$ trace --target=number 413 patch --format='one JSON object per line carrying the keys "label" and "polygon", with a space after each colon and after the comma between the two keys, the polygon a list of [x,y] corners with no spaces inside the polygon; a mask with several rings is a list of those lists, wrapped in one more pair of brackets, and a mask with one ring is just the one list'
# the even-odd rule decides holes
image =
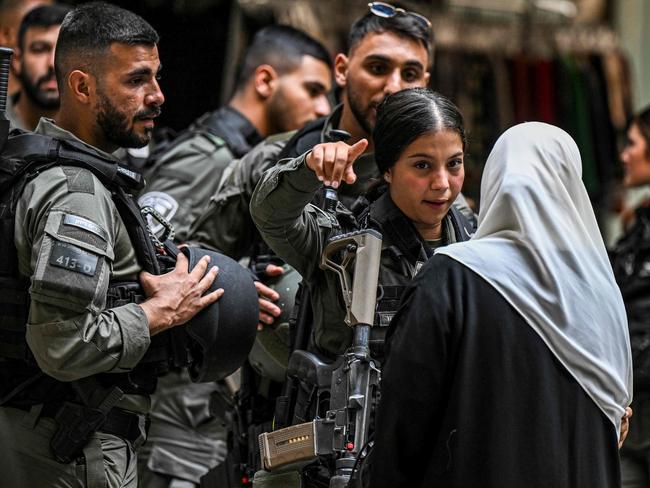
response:
{"label": "number 413 patch", "polygon": [[50,255],[49,264],[72,271],[84,274],[93,277],[97,269],[98,257],[74,245],[58,241],[54,241]]}

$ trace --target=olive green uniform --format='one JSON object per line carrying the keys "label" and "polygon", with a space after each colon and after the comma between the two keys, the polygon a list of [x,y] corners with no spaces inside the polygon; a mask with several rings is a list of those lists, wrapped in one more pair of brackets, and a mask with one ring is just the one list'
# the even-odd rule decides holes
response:
{"label": "olive green uniform", "polygon": [[[317,256],[321,256],[328,239],[336,235],[358,229],[360,225],[350,211],[339,204],[335,216],[309,203],[322,185],[313,171],[308,168],[304,156],[286,161],[267,171],[253,193],[250,209],[252,218],[268,245],[283,259],[300,273],[309,288],[312,304],[314,329],[313,334],[313,344],[319,352],[331,357],[342,354],[351,343],[351,329],[344,325],[345,313],[338,274],[320,269]],[[386,192],[385,193],[369,206],[369,225],[377,228],[383,235],[379,282],[383,286],[407,285],[432,252],[408,220],[394,204]],[[451,210],[443,222],[443,237],[446,244],[469,238],[473,230],[465,218]],[[381,340],[379,331],[386,327],[375,327],[370,334],[377,333],[377,340]],[[391,317],[389,316],[376,325],[387,326]]]}
{"label": "olive green uniform", "polygon": [[[244,155],[256,144],[261,141],[261,137],[250,121],[240,112],[229,106],[225,106],[213,112],[203,115],[167,146],[156,150],[150,159],[145,172],[147,184],[139,200],[141,206],[153,206],[174,226],[177,241],[184,242],[190,225],[201,213],[207,204],[211,195],[215,193],[224,170],[231,161]],[[156,233],[163,229],[156,226],[154,221],[153,229]]]}
{"label": "olive green uniform", "polygon": [[[29,322],[26,327],[26,340],[41,370],[57,380],[66,382],[103,373],[121,373],[132,370],[144,355],[150,343],[148,320],[142,308],[134,303],[106,310],[106,294],[110,281],[135,281],[140,270],[131,241],[109,192],[89,170],[75,167],[57,166],[46,170],[27,183],[16,209],[15,238],[20,274],[31,278]],[[10,407],[0,407],[0,434],[3,440],[0,449],[0,469],[7,486],[80,486],[136,486],[136,471],[134,461],[134,445],[118,437],[101,433],[94,434],[84,452],[86,460],[67,464],[55,462],[47,446],[55,425],[53,419],[39,415],[36,405],[30,412]],[[116,406],[127,411],[147,412],[150,403],[147,396],[125,395]],[[42,118],[35,132],[61,138],[78,139],[49,120]]]}
{"label": "olive green uniform", "polygon": [[[210,199],[209,205],[193,223],[188,236],[188,240],[199,243],[203,246],[218,250],[234,258],[239,258],[249,254],[251,246],[261,239],[251,219],[248,207],[254,189],[265,171],[276,164],[287,144],[294,135],[295,131],[272,136],[256,146],[240,160],[233,161],[226,169],[217,190]],[[339,197],[344,204],[351,206],[358,196],[364,194],[369,186],[380,177],[372,154],[364,154],[354,163],[357,180],[354,185],[343,185],[339,191]],[[326,142],[329,132],[338,127],[343,105],[339,105],[325,120],[318,142]]]}
{"label": "olive green uniform", "polygon": [[10,129],[17,128],[27,130],[27,129],[22,122],[18,116],[15,110],[15,104],[21,95],[19,91],[18,93],[11,97],[7,97],[7,102],[6,107],[5,114],[10,123]]}
{"label": "olive green uniform", "polygon": [[[146,186],[138,200],[140,206],[152,206],[172,224],[176,233],[176,240],[182,242],[186,240],[188,228],[192,221],[198,217],[213,193],[215,192],[223,170],[235,157],[222,139],[206,131],[201,130],[194,133],[192,137],[173,147],[169,152],[165,153],[152,169],[146,175]],[[162,228],[153,221],[152,231],[158,233]]]}
{"label": "olive green uniform", "polygon": [[[250,148],[249,143],[258,141],[260,136],[250,122],[239,112],[229,107],[223,107],[215,112],[201,117],[160,156],[146,174],[147,184],[138,201],[141,206],[153,206],[172,224],[176,233],[175,241],[186,242],[190,223],[201,215],[211,196],[216,191],[224,170],[237,154],[241,155]],[[217,389],[215,383],[193,384],[185,371],[171,373],[160,380],[153,399],[149,440],[139,453],[142,481],[145,486],[152,485],[163,477],[185,481],[198,485],[200,478],[224,459],[226,452],[226,433],[222,420],[214,417],[209,410],[209,395]],[[150,221],[154,232],[158,233],[163,228]]]}
{"label": "olive green uniform", "polygon": [[[250,216],[249,207],[253,191],[266,170],[276,165],[283,150],[295,132],[289,132],[272,136],[256,146],[242,158],[232,161],[225,170],[215,193],[210,197],[208,205],[193,222],[186,239],[204,247],[217,250],[236,259],[250,255],[252,247],[262,240]],[[381,177],[372,154],[368,153],[358,158],[354,165],[357,181],[352,185],[343,184],[338,192],[340,200],[350,208],[359,196],[365,194],[367,189]],[[329,132],[338,127],[342,109],[340,104],[326,119],[320,135],[320,142],[324,142]],[[476,218],[460,193],[454,205],[471,221]]]}

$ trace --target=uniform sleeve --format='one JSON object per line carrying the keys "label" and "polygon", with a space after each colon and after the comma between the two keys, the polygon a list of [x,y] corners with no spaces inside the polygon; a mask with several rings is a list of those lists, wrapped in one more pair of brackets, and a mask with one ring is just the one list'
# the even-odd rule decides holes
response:
{"label": "uniform sleeve", "polygon": [[211,197],[207,209],[199,214],[192,224],[188,236],[188,241],[223,253],[237,260],[248,254],[252,245],[259,239],[259,235],[250,215],[249,207],[253,191],[265,171],[276,164],[279,156],[287,141],[285,137],[268,139],[257,145],[241,159],[232,161],[225,170],[218,188]]}
{"label": "uniform sleeve", "polygon": [[46,172],[28,184],[17,207],[15,237],[21,273],[31,278],[29,319],[26,332],[27,343],[44,373],[62,381],[70,381],[101,372],[123,372],[132,369],[145,353],[150,343],[147,317],[140,306],[132,304],[106,310],[106,296],[116,257],[114,253],[117,239],[126,237],[121,233],[125,230],[108,192],[90,172],[82,169],[57,167]]}
{"label": "uniform sleeve", "polygon": [[449,317],[454,317],[447,292],[447,281],[438,268],[435,256],[422,269],[406,291],[399,310],[391,323],[388,342],[387,361],[382,371],[381,388],[381,399],[378,412],[374,447],[371,455],[370,484],[373,488],[410,488],[414,486],[424,486],[422,478],[431,459],[429,447],[435,442],[445,406],[445,392],[448,387],[447,371],[450,358],[450,344],[452,340],[452,321]]}
{"label": "uniform sleeve", "polygon": [[335,219],[323,211],[310,204],[315,192],[323,185],[305,163],[306,154],[278,165],[265,172],[253,194],[250,208],[251,216],[266,243],[283,259],[307,279],[318,269],[318,259],[333,226],[337,225]]}
{"label": "uniform sleeve", "polygon": [[[137,201],[141,207],[151,206],[157,210],[174,226],[177,241],[183,242],[187,240],[188,232],[192,223],[208,205],[210,198],[216,191],[224,171],[234,157],[223,141],[214,138],[206,134],[200,134],[182,143],[162,158],[157,166],[148,177],[147,186]],[[161,231],[163,227],[152,222],[155,232]]]}

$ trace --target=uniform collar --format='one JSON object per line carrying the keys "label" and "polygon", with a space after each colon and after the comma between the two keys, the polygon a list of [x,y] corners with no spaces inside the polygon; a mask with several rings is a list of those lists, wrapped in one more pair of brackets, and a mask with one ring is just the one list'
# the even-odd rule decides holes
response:
{"label": "uniform collar", "polygon": [[61,139],[71,140],[80,143],[109,160],[113,160],[119,164],[119,160],[113,154],[105,152],[83,141],[71,132],[68,131],[58,126],[54,120],[42,116],[39,123],[33,132]]}
{"label": "uniform collar", "polygon": [[432,252],[413,224],[395,204],[391,198],[387,190],[376,200],[370,204],[369,213],[370,220],[379,227],[381,232],[389,238],[390,242],[396,245],[408,258],[410,262],[415,263],[419,260],[426,259],[432,255]]}
{"label": "uniform collar", "polygon": [[232,130],[242,135],[251,148],[261,142],[263,138],[252,123],[240,112],[231,106],[225,106],[217,110],[218,116],[223,119],[226,124],[230,126]]}

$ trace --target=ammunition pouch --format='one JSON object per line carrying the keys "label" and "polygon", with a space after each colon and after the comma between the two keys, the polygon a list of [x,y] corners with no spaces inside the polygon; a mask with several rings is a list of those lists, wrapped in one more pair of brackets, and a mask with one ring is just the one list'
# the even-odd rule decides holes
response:
{"label": "ammunition pouch", "polygon": [[[59,462],[68,463],[80,456],[92,434],[99,431],[117,436],[132,443],[136,442],[140,438],[144,439],[146,428],[145,415],[130,412],[114,407],[124,394],[117,386],[106,389],[100,387],[92,380],[82,380],[73,383],[73,387],[84,401],[84,404],[65,402],[57,408],[54,418],[57,424],[57,428],[50,442],[50,446],[55,457]],[[47,404],[44,408],[44,415],[48,416],[52,404]]]}

